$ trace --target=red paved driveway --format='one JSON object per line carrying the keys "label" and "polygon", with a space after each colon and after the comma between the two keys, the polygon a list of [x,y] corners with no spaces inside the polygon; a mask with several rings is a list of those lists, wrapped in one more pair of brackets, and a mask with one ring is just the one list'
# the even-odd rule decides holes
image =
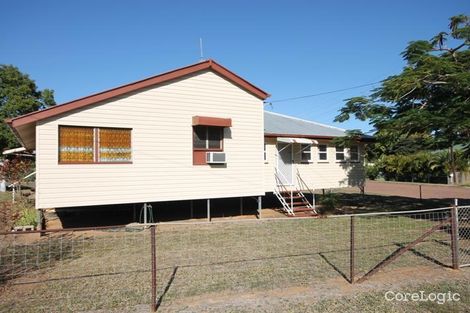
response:
{"label": "red paved driveway", "polygon": [[470,199],[470,187],[465,187],[445,185],[435,184],[396,182],[384,182],[367,180],[365,187],[365,194],[374,194],[398,196],[427,199],[446,199],[451,198],[466,199]]}

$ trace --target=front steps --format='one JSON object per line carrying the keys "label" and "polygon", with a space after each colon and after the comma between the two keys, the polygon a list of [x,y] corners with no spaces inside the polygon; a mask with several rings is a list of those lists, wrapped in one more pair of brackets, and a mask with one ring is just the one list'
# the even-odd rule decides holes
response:
{"label": "front steps", "polygon": [[291,192],[286,190],[279,193],[291,209],[294,214],[290,214],[284,210],[282,211],[289,217],[317,217],[318,215],[315,210],[311,204],[306,198],[301,191],[295,190]]}

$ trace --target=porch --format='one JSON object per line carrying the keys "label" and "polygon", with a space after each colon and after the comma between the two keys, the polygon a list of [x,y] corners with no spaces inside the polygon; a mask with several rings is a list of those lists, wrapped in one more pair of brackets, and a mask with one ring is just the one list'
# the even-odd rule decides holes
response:
{"label": "porch", "polygon": [[284,213],[289,216],[306,215],[314,217],[318,215],[315,206],[315,200],[314,191],[306,182],[302,177],[297,164],[302,163],[310,163],[312,159],[312,145],[317,145],[318,141],[312,139],[288,137],[277,137],[276,142],[275,165],[273,169],[274,183],[273,193],[278,199],[282,206]]}

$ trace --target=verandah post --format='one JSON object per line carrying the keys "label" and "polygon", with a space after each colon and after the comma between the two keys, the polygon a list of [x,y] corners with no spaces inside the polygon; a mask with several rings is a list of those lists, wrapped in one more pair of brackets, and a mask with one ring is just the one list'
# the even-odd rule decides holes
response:
{"label": "verandah post", "polygon": [[151,312],[156,312],[156,302],[157,294],[156,296],[157,291],[156,286],[156,250],[155,229],[156,225],[152,225],[150,229],[151,243],[151,280],[152,278],[151,287]]}
{"label": "verandah post", "polygon": [[210,199],[207,199],[207,218],[208,222],[211,222],[210,207]]}
{"label": "verandah post", "polygon": [[262,197],[260,196],[258,196],[258,219],[261,219],[262,203]]}
{"label": "verandah post", "polygon": [[194,215],[194,207],[193,200],[190,200],[190,218],[193,219]]}
{"label": "verandah post", "polygon": [[144,203],[144,224],[147,224],[148,220],[147,222],[147,203]]}
{"label": "verandah post", "polygon": [[459,263],[459,251],[458,242],[459,238],[458,229],[458,199],[454,199],[454,204],[451,209],[451,239],[452,261],[452,268],[456,270],[459,269],[460,264]]}
{"label": "verandah post", "polygon": [[351,216],[350,219],[350,283],[352,284],[354,283],[355,269],[355,224],[355,220],[354,216]]}

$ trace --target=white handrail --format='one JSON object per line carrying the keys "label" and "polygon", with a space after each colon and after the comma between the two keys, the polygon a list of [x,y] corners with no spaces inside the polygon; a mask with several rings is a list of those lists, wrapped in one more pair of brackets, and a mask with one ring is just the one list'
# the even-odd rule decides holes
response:
{"label": "white handrail", "polygon": [[301,189],[304,188],[309,191],[312,195],[312,205],[309,205],[314,211],[316,214],[316,207],[315,194],[313,190],[309,188],[309,187],[306,183],[302,178],[298,169],[297,168],[296,174],[298,182],[299,182],[300,190],[301,195],[306,199],[306,198]]}
{"label": "white handrail", "polygon": [[[275,174],[278,174],[279,176],[283,176],[282,177],[286,183],[287,185],[287,181],[288,182],[286,177],[282,172],[277,169],[279,168],[275,168]],[[284,183],[283,185],[285,185]],[[281,182],[282,184],[282,181]]]}
{"label": "white handrail", "polygon": [[22,178],[14,182],[7,186],[10,188],[12,188],[12,203],[15,203],[16,193],[16,189],[14,188],[18,187],[19,191],[18,189],[19,192],[21,187],[20,183],[21,181],[26,179],[36,174],[36,171],[34,171]]}
{"label": "white handrail", "polygon": [[[286,211],[290,214],[295,215],[294,210],[294,192],[298,194],[302,199],[306,207],[312,209],[313,213],[317,214],[315,206],[315,195],[314,193],[300,176],[297,168],[297,176],[299,188],[297,188],[295,184],[292,184],[290,190],[288,190],[283,183],[281,177],[282,177],[286,180],[284,174],[277,169],[279,168],[275,168],[275,172],[274,173],[276,181],[276,185],[274,189],[275,190],[275,194],[278,198]],[[284,192],[290,192],[290,205],[286,200],[280,193],[279,185],[285,189]],[[312,193],[313,198],[313,202],[311,204],[310,202],[302,191],[302,187]]]}
{"label": "white handrail", "polygon": [[33,172],[18,180],[14,182],[7,186],[9,187],[13,187],[13,186],[18,184],[19,182],[32,176],[36,174],[36,171]]}
{"label": "white handrail", "polygon": [[276,169],[278,168],[275,168],[274,176],[275,176],[276,183],[274,189],[274,193],[279,200],[283,206],[284,210],[289,214],[295,215],[294,214],[293,209],[292,192],[292,188],[291,191],[291,203],[289,207],[289,205],[281,194],[281,190],[280,190],[279,186],[283,186],[285,188],[284,184],[283,184],[281,179],[278,174],[282,174]]}

